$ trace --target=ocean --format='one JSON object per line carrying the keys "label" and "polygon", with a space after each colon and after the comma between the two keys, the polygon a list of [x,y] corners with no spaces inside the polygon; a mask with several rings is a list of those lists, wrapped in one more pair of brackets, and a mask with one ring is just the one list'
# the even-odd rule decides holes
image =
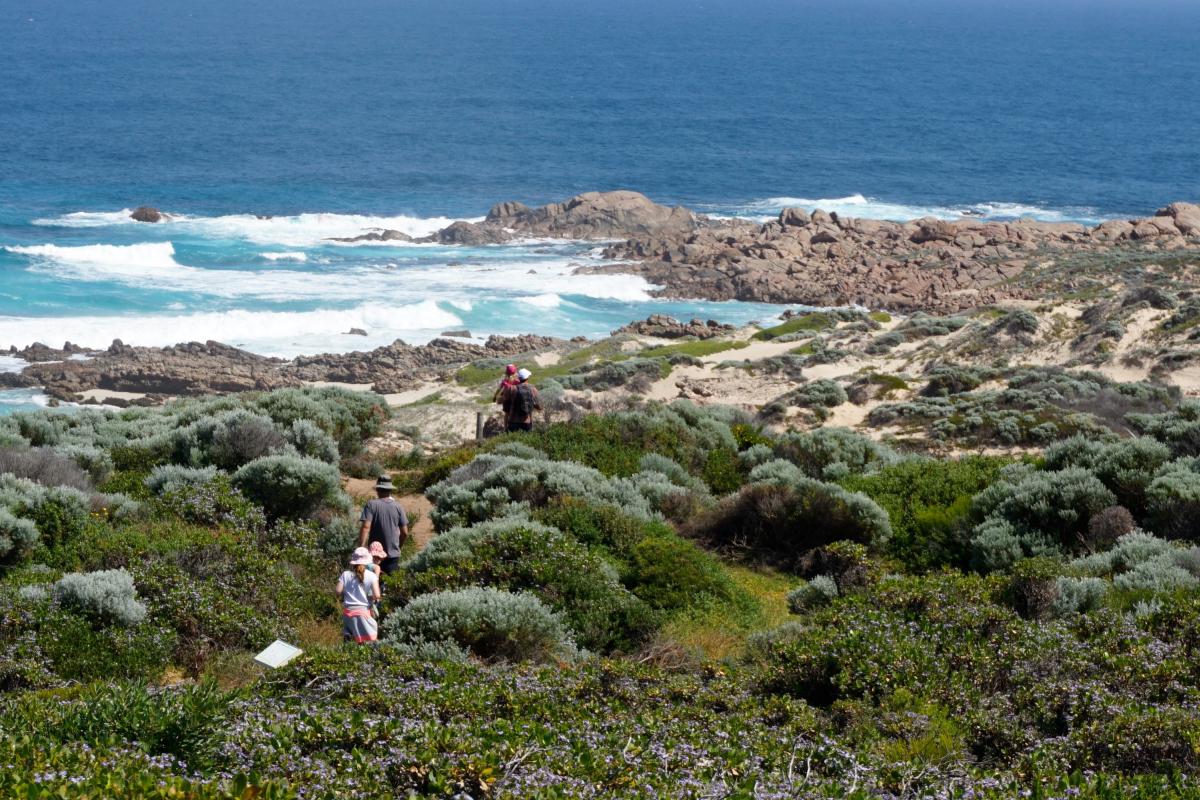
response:
{"label": "ocean", "polygon": [[[147,346],[211,338],[273,355],[366,349],[400,338],[416,344],[448,330],[597,336],[651,312],[738,322],[772,318],[781,309],[745,303],[663,302],[637,277],[572,275],[574,268],[599,260],[594,244],[540,241],[483,249],[421,245],[339,245],[328,239],[386,227],[421,236],[456,219],[477,219],[500,199],[539,204],[593,189],[629,188],[708,213],[768,218],[788,204],[893,220],[929,215],[1087,221],[1149,213],[1172,200],[1200,198],[1200,101],[1200,3],[1162,0],[1051,0],[984,3],[980,0],[610,0],[594,4],[555,0],[286,0],[184,2],[0,0],[0,348],[37,341],[105,346],[115,338]],[[167,225],[134,224],[127,209],[153,205],[175,215]],[[38,403],[29,393],[2,393],[0,408]]]}

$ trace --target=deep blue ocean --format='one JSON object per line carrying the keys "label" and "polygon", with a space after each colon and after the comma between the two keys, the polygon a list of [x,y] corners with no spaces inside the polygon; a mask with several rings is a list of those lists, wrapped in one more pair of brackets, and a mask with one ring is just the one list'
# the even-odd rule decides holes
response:
{"label": "deep blue ocean", "polygon": [[[750,304],[662,303],[631,277],[572,277],[574,266],[597,258],[588,246],[561,242],[492,248],[337,246],[326,240],[380,226],[425,233],[453,219],[480,217],[499,199],[541,203],[591,189],[628,188],[713,213],[766,217],[791,204],[892,219],[963,213],[1093,221],[1119,215],[1144,215],[1175,199],[1200,199],[1200,2],[1157,0],[820,0],[338,0],[162,2],[110,0],[0,0],[0,348],[41,341],[105,345],[114,337],[145,345],[212,338],[279,355],[371,347],[401,337],[417,343],[454,327],[476,334],[528,332],[596,335],[654,311],[746,321],[779,312]],[[165,226],[134,225],[123,210],[147,203],[177,215]],[[370,331],[366,338],[342,335],[352,326]]]}

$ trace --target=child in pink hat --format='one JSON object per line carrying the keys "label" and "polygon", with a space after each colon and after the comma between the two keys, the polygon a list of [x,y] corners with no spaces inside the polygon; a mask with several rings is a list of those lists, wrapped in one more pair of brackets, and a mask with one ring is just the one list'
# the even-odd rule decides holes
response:
{"label": "child in pink hat", "polygon": [[343,607],[343,640],[360,643],[375,642],[378,637],[378,624],[372,609],[381,597],[377,575],[366,568],[372,564],[372,555],[366,547],[359,547],[354,550],[349,562],[351,568],[344,571],[337,582],[336,590]]}

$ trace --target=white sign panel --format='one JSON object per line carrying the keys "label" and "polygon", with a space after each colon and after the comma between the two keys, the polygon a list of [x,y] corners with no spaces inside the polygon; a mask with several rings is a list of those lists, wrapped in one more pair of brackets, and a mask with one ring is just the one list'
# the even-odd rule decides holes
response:
{"label": "white sign panel", "polygon": [[272,644],[256,655],[254,661],[270,668],[277,668],[282,667],[298,656],[302,654],[302,650],[280,640],[275,640]]}

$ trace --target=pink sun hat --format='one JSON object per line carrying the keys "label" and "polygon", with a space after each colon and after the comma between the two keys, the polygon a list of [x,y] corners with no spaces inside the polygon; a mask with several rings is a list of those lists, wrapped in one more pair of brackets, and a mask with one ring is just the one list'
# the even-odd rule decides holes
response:
{"label": "pink sun hat", "polygon": [[371,565],[373,561],[369,550],[364,547],[359,547],[354,550],[349,563],[351,566],[364,565]]}
{"label": "pink sun hat", "polygon": [[380,542],[375,541],[371,543],[369,550],[370,555],[374,558],[376,557],[382,559],[387,557],[387,553]]}

